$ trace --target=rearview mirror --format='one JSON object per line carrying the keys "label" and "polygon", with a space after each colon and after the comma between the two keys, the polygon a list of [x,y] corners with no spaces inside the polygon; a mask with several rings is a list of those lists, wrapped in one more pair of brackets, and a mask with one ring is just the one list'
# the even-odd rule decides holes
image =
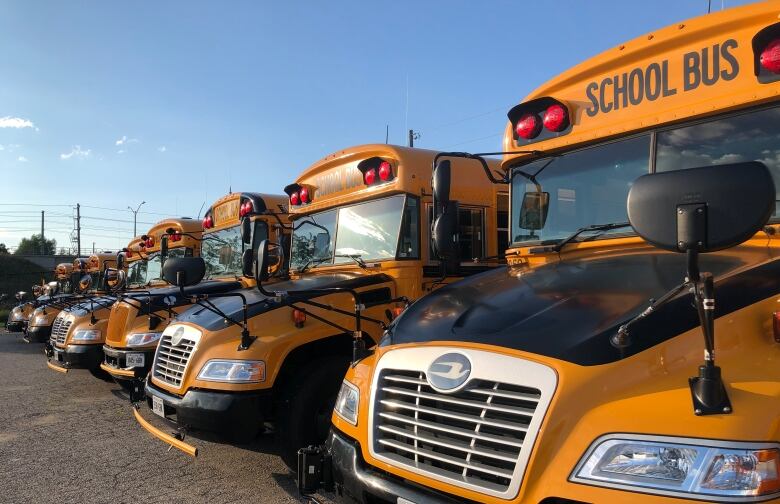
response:
{"label": "rearview mirror", "polygon": [[248,216],[241,219],[241,237],[244,244],[251,244],[251,221]]}
{"label": "rearview mirror", "polygon": [[538,191],[525,192],[521,205],[519,220],[519,227],[528,230],[539,230],[544,228],[549,210],[549,193]]}
{"label": "rearview mirror", "polygon": [[451,160],[440,160],[435,164],[432,180],[432,188],[434,200],[442,205],[450,201],[451,173]]}
{"label": "rearview mirror", "polygon": [[166,234],[161,237],[160,247],[161,247],[160,251],[160,255],[164,257],[168,255],[169,247],[169,238]]}
{"label": "rearview mirror", "polygon": [[746,162],[689,169],[644,175],[635,181],[628,194],[627,207],[629,221],[637,234],[658,248],[678,252],[694,251],[701,252],[711,252],[735,246],[747,240],[765,225],[775,209],[775,185],[767,166],[759,162]]}
{"label": "rearview mirror", "polygon": [[255,278],[258,285],[269,279],[268,263],[269,245],[268,240],[264,240],[258,245]]}
{"label": "rearview mirror", "polygon": [[434,252],[439,259],[446,261],[458,259],[457,234],[458,236],[458,203],[453,200],[444,205],[441,212],[435,217],[432,225],[431,236]]}
{"label": "rearview mirror", "polygon": [[105,274],[105,278],[106,284],[110,290],[115,291],[120,289],[124,287],[126,276],[124,270],[119,269],[107,268]]}
{"label": "rearview mirror", "polygon": [[253,278],[253,251],[250,247],[244,250],[242,257],[242,274],[246,277]]}
{"label": "rearview mirror", "polygon": [[204,277],[206,272],[205,261],[200,257],[174,257],[166,260],[162,268],[163,274],[163,279],[170,284],[180,287],[184,287],[199,284]]}
{"label": "rearview mirror", "polygon": [[116,265],[117,263],[117,269],[120,270],[124,270],[125,266],[125,256],[123,252],[121,252],[117,254]]}
{"label": "rearview mirror", "polygon": [[80,291],[84,292],[89,290],[91,288],[92,284],[92,279],[91,275],[87,274],[81,276],[78,283]]}

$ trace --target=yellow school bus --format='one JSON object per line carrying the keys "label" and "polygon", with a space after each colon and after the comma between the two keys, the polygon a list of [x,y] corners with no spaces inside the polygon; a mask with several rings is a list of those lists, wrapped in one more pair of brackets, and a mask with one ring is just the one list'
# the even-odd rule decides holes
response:
{"label": "yellow school bus", "polygon": [[[136,381],[145,377],[151,365],[160,336],[172,318],[193,304],[191,296],[212,295],[254,285],[254,279],[243,275],[240,259],[242,248],[252,250],[252,239],[258,243],[264,239],[280,240],[285,235],[283,227],[288,221],[285,208],[286,196],[249,193],[232,193],[220,199],[209,209],[203,222],[184,219],[168,219],[157,224],[149,234],[158,234],[168,241],[168,258],[201,256],[201,250],[209,258],[207,279],[181,292],[178,287],[163,286],[161,263],[155,270],[154,279],[160,278],[148,286],[145,281],[140,284],[131,277],[129,286],[142,286],[146,288],[122,297],[113,307],[108,325],[106,344],[104,348],[105,362],[100,366],[125,388],[131,388]],[[250,222],[250,243],[241,243],[239,228],[244,217]],[[223,250],[227,242],[231,248],[229,255]]]}
{"label": "yellow school bus", "polygon": [[51,327],[50,338],[46,348],[47,364],[50,369],[65,373],[72,368],[88,369],[92,373],[100,376],[100,364],[103,359],[102,352],[108,313],[116,298],[106,281],[107,268],[117,266],[117,255],[106,253],[92,255],[85,259],[79,258],[73,262],[73,289],[81,295],[75,304],[65,307],[57,314]]}
{"label": "yellow school bus", "polygon": [[18,303],[11,310],[8,315],[5,325],[6,330],[10,332],[23,332],[27,326],[29,320],[34,310],[34,300],[28,300],[28,292],[24,291],[17,291],[14,296]]}
{"label": "yellow school bus", "polygon": [[[458,246],[465,264],[452,266],[447,277],[427,247],[432,162],[437,152],[386,145],[362,145],[333,153],[307,169],[287,188],[294,230],[289,248],[289,278],[265,287],[241,291],[245,300],[235,297],[214,300],[212,310],[197,305],[179,316],[164,331],[146,387],[147,404],[154,413],[176,422],[180,432],[187,428],[217,431],[239,441],[251,440],[263,427],[264,422],[274,422],[287,460],[292,460],[299,444],[324,439],[338,386],[352,356],[356,330],[362,329],[362,342],[371,347],[379,341],[383,329],[408,303],[456,277],[483,270],[491,263],[497,264],[498,236],[498,189],[484,179],[483,168],[477,161],[460,160],[456,163],[463,172],[452,192],[460,196]],[[169,443],[169,435],[146,422],[147,428]],[[175,441],[171,443],[193,454],[196,448]],[[360,308],[362,325],[356,326],[356,308]],[[490,161],[486,169],[496,169],[499,163]]]}
{"label": "yellow school bus", "polygon": [[64,308],[71,305],[75,297],[72,288],[72,281],[73,263],[59,263],[54,270],[54,280],[46,285],[43,290],[43,295],[37,300],[36,307],[32,313],[24,337],[27,342],[44,342],[49,341],[52,325],[57,315]]}
{"label": "yellow school bus", "polygon": [[[339,497],[348,502],[621,503],[777,501],[780,494],[780,352],[778,212],[772,213],[772,198],[780,177],[780,1],[753,4],[687,20],[628,41],[567,71],[542,86],[509,111],[502,166],[511,192],[509,265],[445,287],[413,304],[389,329],[375,352],[348,370],[335,409],[325,450],[301,450],[303,491],[317,487],[316,473],[331,474]],[[743,244],[701,255],[701,270],[714,274],[714,285],[700,289],[690,253],[661,252],[640,228],[640,217],[667,234],[716,237],[722,223],[747,224],[745,193],[733,182],[753,177],[757,165],[767,174],[762,188],[771,192],[767,212]],[[669,197],[681,195],[677,206],[658,205],[657,213],[631,214],[651,180],[690,180],[696,176],[701,187],[665,185]],[[700,203],[707,194],[740,202],[727,213]],[[680,250],[705,240],[679,240]]]}
{"label": "yellow school bus", "polygon": [[[169,257],[196,256],[200,254],[201,224],[199,220],[184,218],[169,218],[156,223],[146,234],[133,241],[123,252],[125,260],[130,261],[127,277],[122,277],[118,280],[129,292],[123,295],[112,305],[106,329],[106,338],[103,346],[104,362],[100,364],[101,369],[113,377],[123,387],[134,374],[134,368],[139,367],[143,370],[146,366],[145,361],[154,350],[159,335],[155,336],[153,331],[165,320],[153,312],[151,317],[147,316],[145,329],[128,335],[126,328],[135,326],[137,313],[147,311],[154,300],[165,306],[151,293],[154,289],[166,285],[161,275],[163,262]],[[132,351],[128,357],[128,350]]]}

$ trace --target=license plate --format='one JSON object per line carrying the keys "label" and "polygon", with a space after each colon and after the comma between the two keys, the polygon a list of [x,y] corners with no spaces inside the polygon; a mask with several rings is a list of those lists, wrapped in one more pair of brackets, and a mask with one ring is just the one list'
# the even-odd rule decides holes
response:
{"label": "license plate", "polygon": [[152,412],[162,417],[165,417],[164,408],[164,404],[162,399],[153,395],[152,396]]}
{"label": "license plate", "polygon": [[63,362],[63,352],[60,351],[55,349],[54,351],[54,355],[55,359],[59,362]]}
{"label": "license plate", "polygon": [[128,368],[143,367],[145,363],[145,357],[143,353],[127,353],[126,356],[126,367]]}

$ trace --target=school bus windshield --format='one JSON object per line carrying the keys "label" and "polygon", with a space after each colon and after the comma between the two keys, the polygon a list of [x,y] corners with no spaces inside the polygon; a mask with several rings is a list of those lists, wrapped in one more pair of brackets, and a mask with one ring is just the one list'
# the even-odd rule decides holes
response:
{"label": "school bus windshield", "polygon": [[[558,241],[582,226],[627,221],[625,201],[631,185],[636,178],[650,171],[664,171],[755,160],[764,163],[771,171],[775,181],[776,189],[780,190],[780,108],[773,107],[733,115],[688,126],[662,130],[653,135],[647,134],[571,152],[563,155],[540,159],[514,168],[512,182],[513,207],[512,220],[512,239],[514,243]],[[540,215],[538,202],[524,200],[525,194],[541,191],[549,202],[546,220]],[[655,155],[651,157],[651,146],[655,140]],[[625,228],[611,233],[626,233]],[[780,216],[777,209],[774,217]]]}
{"label": "school bus windshield", "polygon": [[[411,219],[411,214],[417,211],[417,200],[402,195],[398,195],[369,202],[346,206],[306,216],[300,227],[294,231],[292,240],[291,265],[293,269],[300,269],[307,265],[311,267],[326,264],[341,264],[355,261],[350,256],[364,260],[376,260],[413,257],[417,255],[417,230],[407,223],[416,222],[416,217]],[[399,251],[399,236],[402,243]]]}
{"label": "school bus windshield", "polygon": [[243,250],[243,243],[241,237],[239,226],[233,226],[204,236],[201,253],[206,265],[206,277],[211,278],[217,276],[232,276],[241,275],[242,269],[242,264],[241,257]]}

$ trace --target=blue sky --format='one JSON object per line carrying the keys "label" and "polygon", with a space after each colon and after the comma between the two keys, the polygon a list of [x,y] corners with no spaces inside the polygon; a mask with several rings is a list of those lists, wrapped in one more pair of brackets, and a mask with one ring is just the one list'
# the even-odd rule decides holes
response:
{"label": "blue sky", "polygon": [[[132,214],[125,209],[146,200],[139,216],[139,232],[164,216],[196,216],[200,208],[232,189],[277,193],[310,164],[331,152],[354,144],[384,142],[387,124],[391,143],[406,143],[406,127],[422,132],[416,146],[438,149],[499,150],[507,110],[547,79],[585,59],[635,36],[706,12],[706,0],[602,1],[563,0],[554,2],[445,0],[369,2],[219,1],[119,2],[102,0],[73,2],[6,0],[0,6],[0,164],[4,197],[0,201],[0,241],[12,246],[40,227],[40,210],[47,210],[48,233],[68,247],[73,204],[82,203],[82,247],[119,248],[132,236]],[[748,2],[712,0],[714,10]]]}

